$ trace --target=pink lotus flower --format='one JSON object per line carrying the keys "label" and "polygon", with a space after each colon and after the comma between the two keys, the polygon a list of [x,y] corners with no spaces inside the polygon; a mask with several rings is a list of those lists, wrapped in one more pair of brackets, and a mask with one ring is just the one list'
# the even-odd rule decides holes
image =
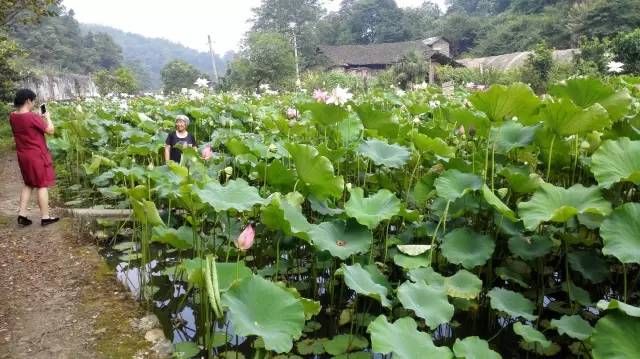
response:
{"label": "pink lotus flower", "polygon": [[201,153],[202,158],[205,160],[207,160],[211,158],[212,156],[212,152],[211,147],[208,143],[203,149]]}
{"label": "pink lotus flower", "polygon": [[315,91],[314,89],[313,97],[316,101],[324,103],[326,103],[329,97],[329,93],[328,93],[325,91],[320,89],[316,89]]}
{"label": "pink lotus flower", "polygon": [[290,119],[294,119],[298,117],[299,115],[297,109],[293,108],[288,108],[287,111],[287,117]]}
{"label": "pink lotus flower", "polygon": [[235,243],[236,247],[241,251],[245,251],[251,248],[254,242],[255,232],[252,226],[248,225],[238,237]]}

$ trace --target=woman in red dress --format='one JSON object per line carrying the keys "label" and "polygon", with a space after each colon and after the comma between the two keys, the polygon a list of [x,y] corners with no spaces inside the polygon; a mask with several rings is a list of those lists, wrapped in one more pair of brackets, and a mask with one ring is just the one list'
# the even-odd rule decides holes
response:
{"label": "woman in red dress", "polygon": [[38,202],[41,214],[41,226],[57,222],[59,218],[49,216],[48,187],[55,185],[55,175],[51,155],[46,144],[45,134],[54,134],[54,127],[48,112],[41,116],[32,112],[36,95],[33,91],[26,89],[17,91],[14,103],[17,111],[10,113],[10,122],[15,141],[18,161],[24,183],[20,197],[20,206],[18,220],[19,224],[25,226],[32,224],[32,221],[27,218],[27,208],[32,190],[37,189]]}

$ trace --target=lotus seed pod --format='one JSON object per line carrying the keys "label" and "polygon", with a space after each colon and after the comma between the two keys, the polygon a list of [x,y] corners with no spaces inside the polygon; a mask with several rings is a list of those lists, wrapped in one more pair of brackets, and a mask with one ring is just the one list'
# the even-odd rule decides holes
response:
{"label": "lotus seed pod", "polygon": [[233,173],[233,168],[229,166],[224,168],[224,171],[227,176],[231,176]]}

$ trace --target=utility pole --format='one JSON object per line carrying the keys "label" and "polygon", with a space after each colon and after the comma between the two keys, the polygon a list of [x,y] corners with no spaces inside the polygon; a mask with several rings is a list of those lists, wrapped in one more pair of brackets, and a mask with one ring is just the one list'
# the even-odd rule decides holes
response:
{"label": "utility pole", "polygon": [[214,82],[216,84],[218,84],[219,80],[218,75],[214,52],[212,42],[211,35],[208,35],[208,41],[211,59],[213,68]]}
{"label": "utility pole", "polygon": [[292,22],[288,24],[290,28],[291,28],[293,37],[294,55],[295,59],[296,77],[296,87],[300,87],[301,82],[299,68],[298,54],[297,45],[297,38],[295,30],[296,26],[296,23]]}

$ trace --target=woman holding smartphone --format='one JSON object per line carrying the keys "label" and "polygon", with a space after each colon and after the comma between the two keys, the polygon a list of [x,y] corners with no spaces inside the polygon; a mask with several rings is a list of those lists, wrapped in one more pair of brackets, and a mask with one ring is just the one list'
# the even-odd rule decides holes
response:
{"label": "woman holding smartphone", "polygon": [[36,94],[27,88],[17,91],[14,102],[15,111],[10,114],[10,122],[15,141],[18,161],[24,184],[20,196],[20,206],[18,220],[19,224],[25,226],[32,224],[31,220],[27,218],[27,208],[32,191],[36,188],[41,217],[41,225],[45,226],[56,222],[60,219],[49,215],[49,206],[48,187],[55,185],[55,176],[52,158],[47,146],[45,138],[46,134],[50,135],[54,133],[54,126],[45,106],[41,106],[41,116],[33,111]]}

